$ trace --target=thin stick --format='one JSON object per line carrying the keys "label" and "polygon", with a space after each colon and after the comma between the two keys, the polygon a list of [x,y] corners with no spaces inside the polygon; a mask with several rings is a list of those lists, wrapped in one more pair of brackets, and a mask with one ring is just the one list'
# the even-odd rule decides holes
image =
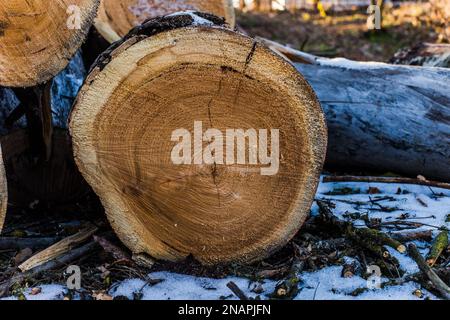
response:
{"label": "thin stick", "polygon": [[355,182],[378,183],[394,183],[403,184],[420,185],[441,188],[450,190],[450,184],[448,183],[417,179],[398,177],[384,177],[362,176],[325,176],[323,179],[323,183],[346,182]]}
{"label": "thin stick", "polygon": [[0,284],[0,297],[2,297],[8,293],[9,289],[13,284],[22,282],[25,279],[34,277],[38,275],[43,272],[51,270],[55,270],[64,266],[84,256],[95,249],[99,245],[94,241],[92,241],[87,244],[79,248],[73,250],[53,260],[41,265],[34,268],[26,272],[16,274],[14,276]]}
{"label": "thin stick", "polygon": [[293,62],[298,62],[307,64],[311,64],[315,65],[317,60],[319,57],[291,48],[271,40],[264,38],[260,37],[256,37],[256,39],[264,44],[284,57]]}
{"label": "thin stick", "polygon": [[450,289],[439,277],[431,267],[427,264],[425,260],[418,251],[416,246],[413,244],[408,245],[408,252],[411,258],[415,261],[419,268],[429,279],[438,292],[442,295],[443,298],[450,300]]}
{"label": "thin stick", "polygon": [[52,260],[64,254],[89,238],[98,230],[96,226],[90,225],[89,226],[77,233],[62,240],[42,251],[33,256],[21,264],[18,268],[23,272],[27,271]]}

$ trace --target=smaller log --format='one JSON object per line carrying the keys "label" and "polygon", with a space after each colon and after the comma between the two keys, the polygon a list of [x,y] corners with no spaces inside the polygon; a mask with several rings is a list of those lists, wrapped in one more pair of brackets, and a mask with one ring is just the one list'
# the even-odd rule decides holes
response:
{"label": "smaller log", "polygon": [[434,266],[439,258],[443,252],[447,247],[449,243],[448,238],[448,231],[444,230],[445,231],[441,231],[434,241],[432,245],[432,247],[427,257],[426,261],[429,266],[432,267]]}
{"label": "smaller log", "polygon": [[90,225],[84,229],[79,232],[60,241],[55,244],[31,257],[31,258],[22,263],[18,268],[23,272],[25,272],[44,264],[48,262],[61,256],[71,250],[78,245],[88,239],[98,230],[96,226]]}
{"label": "smaller log", "polygon": [[99,0],[9,0],[0,2],[0,23],[0,86],[9,87],[32,87],[48,82],[64,69],[83,42],[87,33],[95,18],[99,4]]}

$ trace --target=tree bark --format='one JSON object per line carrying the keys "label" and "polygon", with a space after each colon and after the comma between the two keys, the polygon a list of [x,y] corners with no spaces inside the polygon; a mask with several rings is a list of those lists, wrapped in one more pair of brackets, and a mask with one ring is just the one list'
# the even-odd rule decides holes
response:
{"label": "tree bark", "polygon": [[441,68],[398,66],[379,63],[360,63],[343,59],[324,59],[316,57],[311,64],[295,64],[297,68],[310,83],[318,96],[326,115],[329,129],[329,144],[327,160],[328,165],[347,168],[351,167],[369,169],[380,172],[394,172],[414,177],[422,175],[431,180],[450,181],[450,115],[450,70]]}
{"label": "tree bark", "polygon": [[175,13],[182,11],[199,11],[214,14],[220,17],[224,17],[229,25],[234,29],[235,23],[235,16],[233,0],[137,0],[116,0],[112,1],[102,0],[98,16],[95,24],[99,32],[108,42],[112,43],[119,40],[129,32],[132,28],[148,19]]}
{"label": "tree bark", "polygon": [[[144,253],[156,258],[177,261],[190,255],[205,264],[229,262],[249,262],[264,258],[287,243],[296,233],[307,216],[317,187],[326,149],[326,131],[325,120],[312,89],[291,65],[258,42],[224,27],[216,17],[202,14],[202,19],[211,19],[199,28],[195,12],[150,20],[133,31],[99,58],[80,92],[71,114],[70,127],[75,156],[79,169],[101,199],[113,228],[121,239],[135,254]],[[260,163],[226,161],[219,155],[225,144],[224,138],[214,152],[203,149],[205,157],[191,166],[191,159],[178,166],[170,158],[176,144],[170,137],[182,127],[192,133],[195,121],[202,122],[204,130],[215,128],[223,133],[227,129],[269,129],[279,129],[281,133],[279,170],[277,175],[263,175],[261,169],[268,168]],[[272,153],[276,148],[276,138],[272,135]],[[201,154],[195,150],[192,156]]]}

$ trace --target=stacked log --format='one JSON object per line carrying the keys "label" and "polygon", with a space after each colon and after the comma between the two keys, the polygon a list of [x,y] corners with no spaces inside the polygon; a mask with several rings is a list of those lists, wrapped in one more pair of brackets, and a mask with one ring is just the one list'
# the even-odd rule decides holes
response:
{"label": "stacked log", "polygon": [[[74,191],[64,183],[82,180],[75,168],[70,152],[70,143],[66,133],[54,132],[53,127],[64,127],[72,101],[83,81],[84,69],[79,55],[73,58],[85,39],[87,33],[94,20],[100,0],[32,0],[28,1],[12,0],[0,3],[0,125],[2,151],[6,172],[3,183],[8,179],[9,202],[13,204],[28,205],[32,201],[52,198],[63,202],[65,197],[60,195]],[[52,143],[56,143],[56,151],[52,151]],[[64,171],[71,166],[71,173]],[[63,69],[67,70],[60,74]]]}
{"label": "stacked log", "polygon": [[[326,149],[326,130],[325,121],[316,97],[308,84],[290,64],[256,41],[228,29],[215,17],[202,14],[188,13],[171,15],[146,22],[102,55],[93,68],[78,96],[71,115],[70,128],[76,161],[81,172],[102,201],[111,224],[122,241],[136,254],[146,254],[159,259],[178,261],[190,255],[205,264],[232,262],[249,262],[264,258],[287,243],[296,233],[307,216],[317,187]],[[235,148],[225,162],[223,149],[228,142],[219,135],[228,129],[242,129],[245,147],[249,148],[242,159],[234,159],[238,152]],[[201,150],[177,152],[179,133],[188,140],[188,133],[193,131]],[[276,154],[278,141],[280,149],[279,160],[272,158],[277,169],[272,172],[264,160],[263,145],[269,146],[264,156]],[[244,131],[253,129],[259,133],[259,143],[245,138]],[[177,158],[182,157],[180,164],[173,159],[174,152]],[[265,138],[261,136],[263,129],[269,129]],[[199,122],[205,132],[197,132]],[[259,144],[259,157],[254,157]],[[198,21],[204,21],[204,25],[198,26]]]}
{"label": "stacked log", "polygon": [[225,18],[228,24],[233,28],[235,24],[235,14],[232,0],[102,0],[98,16],[96,20],[96,26],[98,31],[105,39],[111,43],[119,40],[129,32],[134,27],[141,24],[147,19],[170,14],[182,11],[199,11],[213,14],[219,17]]}

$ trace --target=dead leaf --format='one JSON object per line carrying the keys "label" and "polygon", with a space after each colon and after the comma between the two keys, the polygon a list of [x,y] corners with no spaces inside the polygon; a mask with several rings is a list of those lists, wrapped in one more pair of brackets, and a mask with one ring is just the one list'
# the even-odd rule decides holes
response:
{"label": "dead leaf", "polygon": [[34,295],[33,296],[40,294],[42,291],[43,290],[39,287],[35,287],[31,289],[30,295]]}

